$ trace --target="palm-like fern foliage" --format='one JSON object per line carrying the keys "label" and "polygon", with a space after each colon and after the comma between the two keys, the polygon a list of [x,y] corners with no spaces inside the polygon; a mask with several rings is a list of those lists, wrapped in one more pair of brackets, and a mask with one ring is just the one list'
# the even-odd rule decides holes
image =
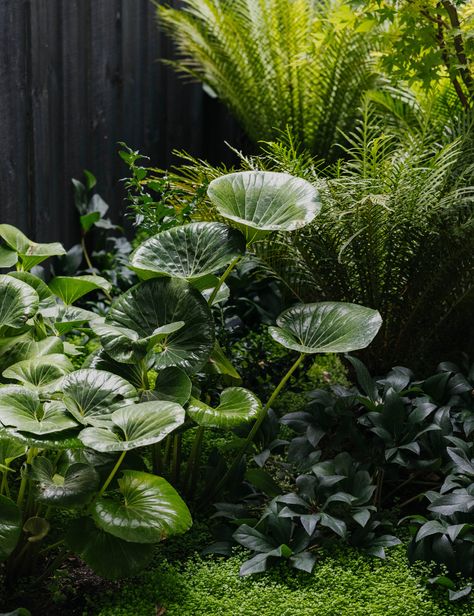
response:
{"label": "palm-like fern foliage", "polygon": [[413,366],[438,344],[443,343],[442,351],[447,352],[446,344],[456,340],[465,351],[470,326],[462,321],[474,306],[474,177],[472,161],[472,140],[460,137],[448,145],[426,145],[413,139],[402,145],[392,134],[382,134],[368,105],[364,119],[351,137],[350,159],[331,180],[319,181],[324,207],[312,225],[285,242],[268,242],[259,247],[260,255],[303,300],[336,299],[378,308],[384,319],[383,330],[369,350],[366,358],[375,370],[390,367],[395,362],[411,362]]}
{"label": "palm-like fern foliage", "polygon": [[305,149],[327,160],[334,156],[336,143],[340,140],[339,130],[346,132],[352,128],[362,94],[374,83],[374,70],[371,52],[375,44],[375,36],[365,31],[345,0],[201,0],[186,0],[181,10],[157,5],[159,24],[167,30],[175,41],[180,59],[173,63],[176,69],[201,81],[214,91],[231,109],[253,141],[276,139],[288,127]]}

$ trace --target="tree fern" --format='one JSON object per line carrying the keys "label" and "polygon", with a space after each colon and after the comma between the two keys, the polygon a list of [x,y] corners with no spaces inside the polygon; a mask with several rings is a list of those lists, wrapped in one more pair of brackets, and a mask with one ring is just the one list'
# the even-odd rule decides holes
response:
{"label": "tree fern", "polygon": [[173,37],[180,58],[172,65],[179,71],[201,81],[214,91],[230,108],[253,141],[273,140],[288,127],[303,148],[325,159],[334,158],[340,130],[347,132],[353,125],[362,95],[375,81],[372,52],[375,47],[376,35],[358,30],[361,20],[346,1],[321,0],[185,0],[181,10],[157,5],[158,22]]}

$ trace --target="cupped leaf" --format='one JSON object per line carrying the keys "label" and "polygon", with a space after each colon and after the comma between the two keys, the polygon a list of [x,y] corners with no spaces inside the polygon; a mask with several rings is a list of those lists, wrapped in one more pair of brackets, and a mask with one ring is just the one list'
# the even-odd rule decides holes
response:
{"label": "cupped leaf", "polygon": [[33,543],[38,543],[48,535],[50,529],[50,525],[48,521],[44,518],[37,516],[33,516],[26,520],[23,526],[23,530],[28,536],[28,542]]}
{"label": "cupped leaf", "polygon": [[4,246],[0,246],[0,268],[5,269],[12,267],[18,262],[18,254],[13,250]]}
{"label": "cupped leaf", "polygon": [[94,504],[92,512],[93,518],[97,525],[105,531],[126,541],[141,543],[156,543],[172,535],[184,533],[191,527],[192,521],[190,513],[186,505],[177,492],[164,478],[137,471],[124,471],[122,478],[118,480],[119,492],[116,496],[99,498]]}
{"label": "cupped leaf", "polygon": [[300,228],[311,222],[321,208],[318,191],[313,185],[304,180],[285,173],[262,171],[245,171],[225,175],[215,179],[209,184],[208,195],[221,216],[234,222],[245,234],[248,242],[261,238],[272,231],[292,231]]}
{"label": "cupped leaf", "polygon": [[0,339],[0,369],[1,371],[21,361],[53,354],[59,354],[64,352],[64,344],[60,337],[50,336],[39,341],[35,341],[32,336],[30,331],[20,336],[6,338]]}
{"label": "cupped leaf", "polygon": [[0,422],[7,427],[12,427],[17,430],[31,433],[35,435],[40,435],[58,432],[77,426],[76,422],[67,412],[60,403],[55,401],[42,403],[39,398],[37,392],[23,387],[11,385],[0,388]]}
{"label": "cupped leaf", "polygon": [[73,306],[69,306],[58,304],[56,306],[42,310],[41,313],[44,317],[50,320],[58,334],[62,335],[67,333],[74,329],[84,326],[87,322],[97,320],[98,316],[96,313],[80,308]]}
{"label": "cupped leaf", "polygon": [[84,449],[84,444],[79,440],[77,430],[70,429],[59,432],[46,434],[45,436],[19,432],[12,428],[6,428],[0,432],[0,436],[4,435],[20,445],[27,447],[34,447],[38,449],[52,451],[72,451]]}
{"label": "cupped leaf", "polygon": [[21,271],[15,271],[8,274],[8,275],[21,281],[24,282],[34,289],[37,293],[39,298],[39,309],[54,306],[56,301],[51,291],[47,285],[43,280],[29,272]]}
{"label": "cupped leaf", "polygon": [[0,327],[4,327],[19,328],[25,325],[26,321],[35,315],[38,309],[39,303],[39,297],[36,291],[30,286],[22,281],[7,275],[0,275]]}
{"label": "cupped leaf", "polygon": [[127,381],[119,376],[105,371],[92,369],[80,369],[66,376],[58,385],[58,389],[62,394],[64,404],[74,418],[83,425],[98,425],[110,419],[111,413],[127,404],[135,402],[138,398],[138,394],[135,388]]}
{"label": "cupped leaf", "polygon": [[32,476],[36,489],[36,496],[38,500],[53,506],[66,506],[86,504],[97,490],[99,483],[99,475],[92,466],[80,463],[69,465],[64,474],[56,473],[53,464],[47,457],[36,457],[32,465]]}
{"label": "cupped leaf", "polygon": [[66,533],[66,545],[99,575],[107,579],[117,579],[135,575],[149,563],[153,555],[153,544],[134,543],[120,539],[98,528],[90,518],[83,517],[75,520],[71,523]]}
{"label": "cupped leaf", "polygon": [[93,275],[84,275],[75,277],[63,276],[58,276],[52,279],[49,284],[50,290],[63,301],[66,305],[70,305],[86,294],[99,289],[108,293],[112,287],[111,283],[101,276]]}
{"label": "cupped leaf", "polygon": [[14,250],[18,255],[24,269],[29,270],[49,257],[62,255],[66,252],[60,243],[53,243],[41,244],[34,242],[28,238],[20,231],[16,228],[7,224],[0,224],[0,236],[10,248]]}
{"label": "cupped leaf", "polygon": [[[175,365],[188,372],[197,370],[207,361],[214,344],[214,324],[210,309],[200,293],[184,280],[167,278],[156,278],[141,283],[122,295],[113,303],[106,320],[106,324],[124,328],[135,331],[140,339],[144,339],[154,335],[158,328],[174,323],[185,322],[184,326],[160,341],[154,357],[154,367],[158,370]],[[113,347],[104,345],[105,350],[116,360]],[[124,338],[123,343],[128,343]]]}
{"label": "cupped leaf", "polygon": [[0,562],[6,560],[16,547],[21,533],[21,512],[18,506],[10,499],[4,496],[0,496]]}
{"label": "cupped leaf", "polygon": [[36,388],[43,388],[51,385],[56,382],[66,374],[75,369],[69,359],[64,354],[51,354],[21,361],[4,370],[2,374],[6,379],[19,381],[26,386],[32,386]]}
{"label": "cupped leaf", "polygon": [[183,406],[190,398],[192,387],[192,383],[187,374],[180,369],[175,367],[171,367],[160,371],[155,382],[155,390],[152,392],[156,399],[174,402]]}
{"label": "cupped leaf", "polygon": [[220,398],[220,403],[215,409],[199,400],[192,398],[188,406],[187,410],[188,416],[201,426],[225,429],[231,429],[243,423],[256,419],[261,408],[260,400],[249,390],[239,387],[231,387],[222,391]]}
{"label": "cupped leaf", "polygon": [[366,348],[374,338],[381,327],[382,319],[378,311],[354,304],[337,302],[323,302],[308,304],[298,304],[285,311],[278,317],[277,322],[278,327],[270,327],[269,331],[272,337],[284,347],[304,353],[341,353]]}
{"label": "cupped leaf", "polygon": [[148,239],[131,254],[131,268],[137,272],[140,277],[145,278],[160,276],[169,276],[186,279],[191,281],[216,272],[224,268],[234,259],[243,255],[245,251],[245,239],[240,232],[221,223],[211,222],[195,222],[164,231]]}
{"label": "cupped leaf", "polygon": [[110,415],[113,425],[112,429],[94,427],[84,429],[79,436],[84,445],[100,452],[111,452],[126,451],[153,444],[160,441],[179,426],[184,423],[185,417],[184,409],[179,405],[171,402],[159,401],[152,401],[123,407]]}
{"label": "cupped leaf", "polygon": [[16,441],[10,437],[3,433],[0,433],[0,467],[8,467],[11,463],[14,460],[25,455],[26,451],[26,446]]}
{"label": "cupped leaf", "polygon": [[134,387],[139,388],[144,387],[144,378],[146,374],[141,365],[137,363],[133,364],[121,363],[115,360],[106,353],[103,349],[99,349],[86,358],[83,365],[84,368],[91,368],[109,372],[119,376],[131,383]]}

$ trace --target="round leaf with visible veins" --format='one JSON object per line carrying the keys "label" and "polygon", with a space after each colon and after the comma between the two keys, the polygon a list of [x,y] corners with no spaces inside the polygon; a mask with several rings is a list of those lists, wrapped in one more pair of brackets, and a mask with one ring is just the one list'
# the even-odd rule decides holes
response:
{"label": "round leaf with visible veins", "polygon": [[58,386],[58,390],[62,393],[65,406],[77,421],[84,425],[99,425],[110,420],[110,415],[117,409],[138,399],[138,393],[132,385],[121,377],[106,371],[91,369],[81,369],[73,372],[62,379]]}
{"label": "round leaf with visible veins", "polygon": [[283,312],[277,319],[277,327],[270,327],[269,331],[272,337],[284,347],[304,353],[342,353],[365,348],[370,344],[381,327],[382,319],[378,311],[355,304],[336,302],[321,302],[323,303],[298,304]]}
{"label": "round leaf with visible veins", "polygon": [[[171,324],[185,322],[180,328],[159,341],[154,360],[154,367],[158,370],[175,365],[188,372],[198,370],[207,360],[213,348],[214,342],[214,323],[210,309],[200,293],[184,280],[168,278],[154,278],[137,285],[121,296],[113,303],[106,319],[106,324],[126,328],[134,331],[143,339],[154,335],[158,328]],[[106,352],[116,359],[113,348],[105,346]]]}
{"label": "round leaf with visible veins", "polygon": [[195,421],[198,425],[224,429],[232,429],[243,423],[256,419],[261,408],[260,400],[251,392],[245,388],[237,387],[231,387],[222,391],[220,398],[220,404],[214,408],[196,399],[192,398],[188,406],[187,411],[189,417]]}
{"label": "round leaf with visible veins", "polygon": [[56,301],[51,291],[47,285],[43,280],[29,272],[21,271],[8,272],[10,273],[8,275],[28,284],[31,287],[37,292],[39,299],[39,309],[51,307],[55,305]]}
{"label": "round leaf with visible veins", "polygon": [[2,372],[2,376],[7,379],[19,381],[26,386],[30,385],[39,388],[50,386],[61,378],[66,374],[75,369],[69,359],[64,354],[51,354],[21,361],[11,366]]}
{"label": "round leaf with visible veins", "polygon": [[15,548],[20,537],[21,531],[21,512],[18,506],[10,499],[4,496],[0,496],[0,562],[5,561]]}
{"label": "round leaf with visible veins", "polygon": [[86,447],[102,452],[111,452],[126,451],[156,443],[160,441],[184,422],[185,418],[185,410],[179,405],[171,402],[159,401],[151,401],[124,407],[116,411],[110,416],[113,425],[111,429],[95,427],[85,429],[80,433],[79,437]]}
{"label": "round leaf with visible veins", "polygon": [[164,231],[148,239],[133,252],[130,258],[132,268],[143,278],[149,278],[159,276],[169,276],[186,279],[191,281],[216,272],[224,268],[235,258],[243,255],[245,251],[245,239],[239,231],[217,222],[195,222]]}
{"label": "round leaf with visible veins", "polygon": [[87,464],[77,463],[69,466],[64,474],[55,473],[53,465],[49,459],[44,457],[36,457],[32,464],[32,477],[36,485],[36,495],[39,501],[45,502],[49,505],[58,506],[67,506],[84,504],[88,502],[97,489],[99,484],[99,475],[93,467]]}
{"label": "round leaf with visible veins", "polygon": [[69,548],[76,554],[99,575],[107,579],[117,579],[135,575],[151,561],[154,549],[153,545],[140,543],[134,543],[122,540],[98,528],[90,518],[83,517],[73,521],[67,530],[65,540]]}
{"label": "round leaf with visible veins", "polygon": [[184,533],[191,527],[192,521],[190,513],[186,505],[177,492],[165,479],[147,473],[136,471],[124,471],[122,478],[118,480],[119,490],[119,495],[111,497],[101,497],[93,504],[92,515],[97,525],[107,532],[124,540],[140,543],[156,543],[172,535]]}
{"label": "round leaf with visible veins", "polygon": [[60,403],[55,401],[42,403],[39,398],[37,392],[24,387],[12,385],[0,388],[0,423],[20,431],[29,432],[36,435],[42,435],[62,431],[77,426],[76,422],[67,412]]}
{"label": "round leaf with visible veins", "polygon": [[321,208],[318,191],[313,185],[302,179],[283,173],[264,171],[245,171],[228,174],[215,179],[209,184],[208,195],[222,217],[232,221],[244,231],[248,242],[260,239],[272,231],[292,231],[300,228],[311,222]]}
{"label": "round leaf with visible veins", "polygon": [[0,327],[6,327],[19,328],[23,326],[29,318],[33,317],[36,313],[39,305],[39,297],[36,291],[30,286],[22,281],[7,275],[0,275]]}

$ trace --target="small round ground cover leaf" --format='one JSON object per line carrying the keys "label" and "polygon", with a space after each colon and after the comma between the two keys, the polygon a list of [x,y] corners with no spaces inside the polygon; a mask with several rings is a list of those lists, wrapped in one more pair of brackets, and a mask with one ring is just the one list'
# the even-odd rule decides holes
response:
{"label": "small round ground cover leaf", "polygon": [[195,421],[198,425],[224,429],[232,429],[243,423],[256,419],[261,409],[261,402],[252,392],[244,388],[238,387],[231,387],[222,391],[220,398],[220,403],[215,409],[199,400],[192,398],[188,406],[187,411],[189,417]]}
{"label": "small round ground cover leaf", "polygon": [[[106,323],[133,330],[142,338],[150,337],[159,327],[183,321],[185,325],[160,342],[160,352],[156,353],[154,367],[158,370],[175,365],[189,372],[197,371],[207,360],[213,348],[215,336],[213,319],[209,307],[200,293],[184,280],[169,278],[154,278],[141,283],[122,295],[113,303],[106,319]],[[113,350],[105,348],[113,358]]]}
{"label": "small round ground cover leaf", "polygon": [[105,531],[124,540],[140,543],[156,543],[170,536],[186,532],[192,526],[192,519],[188,508],[175,489],[163,478],[147,473],[136,471],[124,471],[122,478],[118,480],[119,488],[119,494],[109,497],[102,497],[94,503],[92,514],[97,525]]}
{"label": "small round ground cover leaf", "polygon": [[21,511],[14,501],[4,496],[0,496],[0,562],[5,561],[15,548],[18,542],[21,532]]}
{"label": "small round ground cover leaf", "polygon": [[262,171],[246,171],[227,174],[215,179],[209,184],[208,195],[222,217],[235,222],[245,233],[248,241],[261,238],[272,231],[293,231],[310,223],[320,210],[321,206],[317,189],[308,182],[285,173]]}
{"label": "small round ground cover leaf", "polygon": [[245,239],[239,231],[217,222],[195,222],[164,231],[148,239],[132,253],[130,259],[132,268],[143,278],[149,278],[157,276],[169,276],[186,279],[191,281],[216,272],[224,268],[235,258],[243,255],[245,251]]}
{"label": "small round ground cover leaf", "polygon": [[184,422],[185,418],[185,411],[180,405],[170,402],[157,400],[123,407],[111,414],[112,428],[93,427],[84,429],[79,436],[84,445],[99,452],[117,452],[127,451],[159,442]]}
{"label": "small round ground cover leaf", "polygon": [[5,275],[0,275],[0,327],[7,327],[18,328],[23,327],[27,320],[35,315],[38,309],[39,303],[39,297],[36,291],[32,287],[18,279]]}
{"label": "small round ground cover leaf", "polygon": [[37,499],[53,506],[68,506],[86,504],[99,487],[99,475],[93,467],[87,464],[80,463],[70,464],[64,474],[56,473],[53,465],[49,459],[44,457],[36,457],[32,464],[32,478],[35,483]]}
{"label": "small round ground cover leaf", "polygon": [[58,276],[52,279],[49,283],[49,289],[67,305],[71,305],[81,297],[91,292],[99,289],[109,293],[113,285],[104,278],[96,275],[83,275],[81,276]]}
{"label": "small round ground cover leaf", "polygon": [[58,390],[62,393],[64,403],[66,407],[76,420],[85,425],[96,425],[109,420],[111,413],[126,404],[131,404],[138,399],[138,393],[133,385],[121,377],[106,371],[91,369],[79,369],[63,378],[58,386]]}
{"label": "small round ground cover leaf", "polygon": [[12,385],[0,388],[0,423],[7,427],[12,427],[19,431],[31,433],[35,435],[41,435],[59,432],[77,426],[76,421],[71,417],[62,404],[56,401],[50,402],[41,402],[37,392],[24,387]]}
{"label": "small round ground cover leaf", "polygon": [[272,337],[284,347],[304,353],[342,353],[365,348],[370,344],[381,327],[382,319],[378,311],[355,304],[338,302],[321,302],[323,303],[298,304],[283,312],[277,319],[277,327],[270,327],[269,331]]}
{"label": "small round ground cover leaf", "polygon": [[117,579],[135,575],[151,561],[154,549],[153,544],[136,543],[125,541],[98,528],[90,518],[83,517],[75,520],[70,524],[65,536],[66,544],[76,554],[99,575],[107,579]]}
{"label": "small round ground cover leaf", "polygon": [[54,354],[42,356],[36,358],[23,360],[11,366],[2,372],[2,376],[7,379],[19,381],[24,384],[40,388],[50,385],[60,379],[66,374],[74,370],[72,363],[65,355],[54,353]]}

